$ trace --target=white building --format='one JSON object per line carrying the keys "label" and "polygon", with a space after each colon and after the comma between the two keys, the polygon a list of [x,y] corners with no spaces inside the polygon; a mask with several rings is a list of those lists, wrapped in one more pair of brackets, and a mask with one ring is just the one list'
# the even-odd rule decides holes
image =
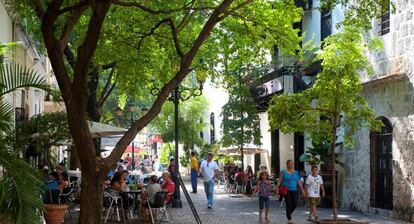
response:
{"label": "white building", "polygon": [[[11,63],[17,63],[35,71],[37,73],[45,78],[45,81],[50,76],[52,70],[47,58],[38,51],[35,44],[28,36],[25,30],[19,24],[17,20],[10,15],[3,1],[0,1],[0,25],[1,29],[0,34],[0,42],[5,43],[15,42],[19,44],[12,50],[11,54],[5,57],[10,59]],[[28,119],[33,116],[40,113],[44,110],[44,101],[45,95],[44,91],[32,88],[25,88],[9,94],[4,98],[11,103],[15,109],[16,121],[17,122]]]}
{"label": "white building", "polygon": [[203,93],[209,105],[208,110],[206,114],[204,122],[209,125],[200,133],[200,137],[203,138],[206,143],[211,144],[220,141],[222,134],[221,130],[222,118],[221,114],[222,108],[227,102],[229,98],[227,93],[224,89],[220,87],[215,85],[208,80],[207,80],[204,86]]}
{"label": "white building", "polygon": [[[367,55],[374,67],[374,77],[361,75],[363,83],[363,95],[379,120],[382,120],[385,125],[380,133],[371,133],[367,130],[360,130],[355,134],[356,144],[354,149],[338,149],[339,159],[345,163],[345,168],[338,167],[338,202],[342,207],[364,212],[378,214],[403,220],[414,222],[414,154],[412,150],[414,145],[414,89],[413,85],[414,79],[414,1],[400,0],[395,2],[396,10],[394,14],[388,11],[379,18],[372,20],[373,29],[366,36],[370,38],[375,37],[380,37],[384,44],[384,51],[374,54],[367,52]],[[306,169],[305,164],[299,162],[298,158],[309,144],[304,136],[299,133],[291,134],[285,134],[275,131],[269,132],[266,109],[271,96],[285,92],[296,92],[312,82],[321,67],[317,63],[302,71],[300,76],[292,76],[287,61],[281,56],[276,56],[280,62],[277,70],[264,76],[261,83],[255,83],[253,90],[262,118],[261,124],[263,148],[267,149],[268,153],[250,159],[249,164],[261,163],[274,167],[278,170],[284,168],[287,159],[294,159],[296,169]],[[316,7],[320,6],[318,0],[310,1],[295,1],[304,8],[305,12],[300,23],[294,25],[301,30],[302,35],[306,33],[305,41],[313,38],[315,44],[319,44],[328,35],[338,32],[336,25],[344,19],[344,9],[340,7],[320,13]]]}

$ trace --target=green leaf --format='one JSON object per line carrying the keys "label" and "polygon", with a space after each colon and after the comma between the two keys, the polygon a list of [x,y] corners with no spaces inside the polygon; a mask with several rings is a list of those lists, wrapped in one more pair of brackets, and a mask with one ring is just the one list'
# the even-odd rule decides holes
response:
{"label": "green leaf", "polygon": [[34,71],[23,66],[15,63],[11,64],[4,64],[0,65],[0,97],[1,97],[20,88],[28,87],[32,87],[40,89],[47,91],[50,91],[50,87],[46,83],[45,79]]}

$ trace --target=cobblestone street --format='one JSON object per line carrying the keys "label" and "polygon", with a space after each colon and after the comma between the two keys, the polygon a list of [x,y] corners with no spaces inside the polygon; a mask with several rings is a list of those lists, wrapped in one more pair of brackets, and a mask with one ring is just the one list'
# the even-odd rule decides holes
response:
{"label": "cobblestone street", "polygon": [[[208,209],[201,178],[199,179],[198,186],[198,194],[190,194],[191,197],[203,224],[228,223],[247,223],[258,223],[258,199],[250,197],[240,196],[235,197],[227,193],[221,188],[218,190],[215,186],[214,205],[212,209]],[[354,219],[366,223],[386,224],[397,223],[405,223],[402,222],[391,220],[379,216],[367,215],[347,210],[339,210],[340,217]],[[182,195],[183,209],[178,209],[172,208],[171,210],[173,217],[172,223],[181,224],[188,223],[196,223],[183,193]],[[277,198],[271,198],[270,223],[287,223],[287,220],[285,216],[285,207],[280,207],[280,202],[275,199]],[[303,223],[308,223],[306,220],[309,214],[306,207],[300,207],[293,213],[293,221],[298,224]],[[319,209],[319,218],[329,218],[331,215],[331,209]],[[187,191],[191,191],[191,186],[190,182],[185,180]]]}

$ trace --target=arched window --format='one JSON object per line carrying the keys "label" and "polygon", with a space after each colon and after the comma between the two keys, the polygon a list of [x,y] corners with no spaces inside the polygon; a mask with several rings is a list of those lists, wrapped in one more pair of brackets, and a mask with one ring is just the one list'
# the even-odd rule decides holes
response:
{"label": "arched window", "polygon": [[384,209],[393,209],[393,185],[392,162],[392,153],[393,129],[391,124],[389,120],[384,117],[380,117],[379,120],[381,120],[384,125],[379,132],[370,132],[370,163],[371,175],[370,179],[371,187],[371,206],[374,207]]}
{"label": "arched window", "polygon": [[211,124],[210,129],[210,142],[212,145],[215,141],[215,116],[213,111],[210,115],[210,126]]}

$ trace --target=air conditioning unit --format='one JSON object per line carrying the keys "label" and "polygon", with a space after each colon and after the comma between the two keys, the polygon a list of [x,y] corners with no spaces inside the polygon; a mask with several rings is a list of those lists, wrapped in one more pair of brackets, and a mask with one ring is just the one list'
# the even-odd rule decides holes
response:
{"label": "air conditioning unit", "polygon": [[298,8],[299,7],[303,8],[304,11],[308,11],[312,9],[313,1],[314,0],[295,0],[295,4]]}

